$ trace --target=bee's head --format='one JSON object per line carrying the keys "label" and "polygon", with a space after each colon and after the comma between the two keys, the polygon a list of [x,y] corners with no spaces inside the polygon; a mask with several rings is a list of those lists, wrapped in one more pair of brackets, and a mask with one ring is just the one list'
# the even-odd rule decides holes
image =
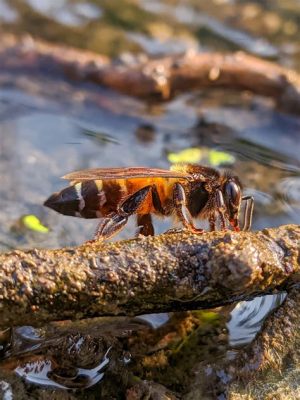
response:
{"label": "bee's head", "polygon": [[234,229],[234,230],[238,231],[240,230],[239,225],[239,213],[242,197],[242,187],[240,182],[238,178],[234,176],[235,177],[228,177],[224,184],[223,189],[223,194],[227,210],[230,223]]}

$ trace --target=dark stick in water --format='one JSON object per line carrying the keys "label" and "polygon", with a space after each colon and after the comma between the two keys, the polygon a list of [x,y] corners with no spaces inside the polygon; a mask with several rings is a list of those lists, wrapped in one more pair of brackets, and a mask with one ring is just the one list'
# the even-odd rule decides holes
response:
{"label": "dark stick in water", "polygon": [[64,73],[71,79],[92,81],[129,95],[149,100],[166,101],[181,93],[204,88],[218,88],[242,91],[246,90],[256,94],[273,98],[280,109],[289,113],[299,113],[300,105],[300,76],[296,72],[280,66],[274,63],[240,52],[226,54],[216,53],[190,53],[153,59],[147,59],[141,63],[138,59],[130,65],[113,63],[105,56],[86,51],[61,46],[57,46],[38,40],[29,39],[20,40],[11,35],[2,35],[0,46],[0,71],[36,73],[44,71],[47,75]]}
{"label": "dark stick in water", "polygon": [[300,280],[300,226],[289,225],[256,232],[210,232],[200,235],[196,235],[185,232],[166,234],[154,237],[145,237],[114,243],[103,243],[85,244],[76,248],[66,248],[55,250],[40,250],[36,249],[25,251],[17,250],[0,255],[0,327],[7,327],[13,325],[39,325],[53,320],[72,319],[108,315],[125,315],[209,308],[265,294],[288,289]]}

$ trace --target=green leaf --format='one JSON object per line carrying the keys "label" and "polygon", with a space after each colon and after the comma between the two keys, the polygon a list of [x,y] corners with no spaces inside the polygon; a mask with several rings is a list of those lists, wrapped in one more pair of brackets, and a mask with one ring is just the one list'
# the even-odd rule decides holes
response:
{"label": "green leaf", "polygon": [[199,148],[189,148],[181,151],[177,153],[169,153],[167,157],[168,157],[168,161],[172,163],[199,163],[202,157],[202,150]]}
{"label": "green leaf", "polygon": [[49,228],[43,225],[38,218],[34,215],[26,215],[22,217],[22,222],[26,228],[36,232],[47,233],[49,232]]}
{"label": "green leaf", "polygon": [[208,164],[214,167],[217,167],[226,164],[233,164],[235,161],[235,157],[228,153],[222,151],[206,148],[208,147],[195,148],[191,148],[185,149],[177,153],[169,153],[167,157],[170,162],[174,164],[179,163],[190,163],[194,164],[201,163]]}
{"label": "green leaf", "polygon": [[223,164],[233,164],[235,161],[235,157],[231,155],[231,154],[216,150],[211,150],[210,149],[208,159],[211,166],[217,167]]}

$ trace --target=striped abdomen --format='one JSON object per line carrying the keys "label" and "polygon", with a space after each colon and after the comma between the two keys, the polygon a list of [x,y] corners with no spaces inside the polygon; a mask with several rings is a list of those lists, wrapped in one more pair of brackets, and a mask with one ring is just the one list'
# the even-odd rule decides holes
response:
{"label": "striped abdomen", "polygon": [[106,215],[116,210],[117,206],[124,194],[124,190],[120,184],[114,181],[109,181],[94,180],[90,181],[85,181],[76,183],[49,197],[44,204],[46,206],[53,209],[61,214],[85,218],[98,218]]}
{"label": "striped abdomen", "polygon": [[[103,217],[117,210],[118,207],[126,197],[144,187],[155,183],[161,200],[163,204],[170,201],[172,197],[172,192],[173,180],[161,179],[160,178],[150,179],[137,179],[101,180],[86,181],[78,182],[49,197],[49,199],[43,204],[51,208],[60,213],[66,215],[87,218],[98,218]],[[139,213],[144,214],[156,212],[154,208],[151,196],[142,204]]]}

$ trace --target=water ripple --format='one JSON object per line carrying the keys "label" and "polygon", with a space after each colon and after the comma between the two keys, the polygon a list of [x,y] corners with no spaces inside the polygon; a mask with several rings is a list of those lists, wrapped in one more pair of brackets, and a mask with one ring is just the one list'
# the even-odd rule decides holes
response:
{"label": "water ripple", "polygon": [[[54,364],[50,359],[39,359],[35,361],[29,362],[21,366],[18,366],[15,370],[16,374],[23,378],[28,382],[44,386],[66,389],[82,387],[87,388],[92,386],[99,382],[104,376],[104,371],[110,360],[108,355],[112,347],[109,347],[104,356],[98,365],[92,369],[78,368],[69,369],[66,377],[64,370],[62,376],[60,371],[56,371]],[[77,346],[81,346],[79,342]]]}
{"label": "water ripple", "polygon": [[239,302],[231,313],[231,318],[227,325],[229,333],[229,341],[231,346],[237,347],[251,342],[259,331],[266,317],[271,311],[282,303],[286,296],[286,294],[282,293],[280,294],[272,295],[268,295],[256,298],[250,301]]}
{"label": "water ripple", "polygon": [[277,193],[278,197],[289,209],[292,208],[297,207],[295,208],[300,208],[300,178],[298,177],[288,177],[284,179],[278,184]]}

